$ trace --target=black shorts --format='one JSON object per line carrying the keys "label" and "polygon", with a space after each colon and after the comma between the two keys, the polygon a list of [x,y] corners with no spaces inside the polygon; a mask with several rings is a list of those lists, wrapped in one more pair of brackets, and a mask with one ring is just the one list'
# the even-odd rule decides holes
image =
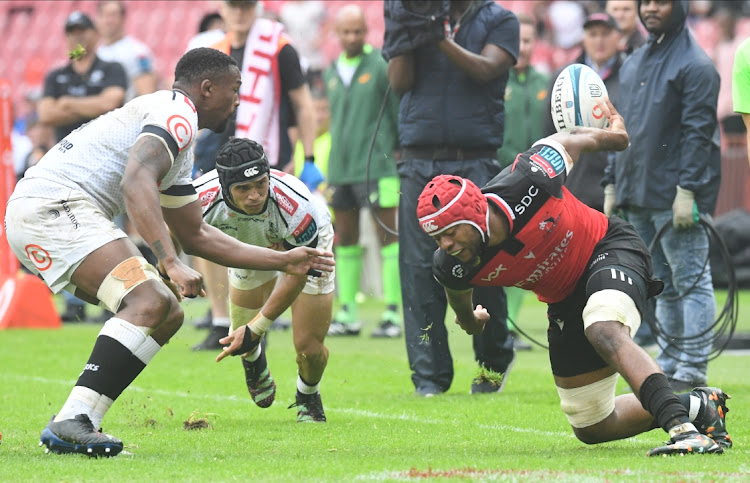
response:
{"label": "black shorts", "polygon": [[640,313],[643,314],[647,299],[659,294],[664,286],[660,281],[653,278],[651,259],[647,247],[631,225],[612,215],[609,220],[609,226],[604,238],[597,244],[584,272],[581,277],[574,292],[561,302],[548,305],[548,336],[550,364],[553,374],[560,377],[569,377],[594,371],[607,366],[606,362],[599,356],[584,334],[582,314],[589,297],[596,292],[608,289],[618,290],[627,294],[635,303]]}
{"label": "black shorts", "polygon": [[370,180],[369,187],[367,183],[355,183],[343,185],[329,185],[333,192],[329,205],[336,210],[345,210],[355,208],[364,208],[371,205],[374,208],[396,208],[398,205],[398,196],[399,190],[398,177],[394,176]]}

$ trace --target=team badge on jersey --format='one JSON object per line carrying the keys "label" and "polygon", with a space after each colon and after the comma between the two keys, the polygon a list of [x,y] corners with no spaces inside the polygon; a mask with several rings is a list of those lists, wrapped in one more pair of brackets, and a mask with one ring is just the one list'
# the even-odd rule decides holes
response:
{"label": "team badge on jersey", "polygon": [[189,121],[181,115],[176,114],[169,117],[166,123],[168,131],[172,134],[178,143],[179,149],[181,151],[191,143],[193,136],[193,129]]}

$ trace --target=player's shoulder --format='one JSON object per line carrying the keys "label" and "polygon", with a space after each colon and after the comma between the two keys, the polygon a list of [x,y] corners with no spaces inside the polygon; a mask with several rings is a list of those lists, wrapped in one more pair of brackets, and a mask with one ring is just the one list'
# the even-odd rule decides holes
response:
{"label": "player's shoulder", "polygon": [[192,183],[198,196],[201,206],[202,211],[205,213],[217,204],[223,202],[222,192],[217,170],[212,170],[196,179]]}
{"label": "player's shoulder", "polygon": [[434,278],[443,286],[455,290],[462,290],[470,288],[470,280],[477,269],[473,270],[458,259],[449,255],[445,250],[437,249],[433,255],[433,265],[432,269]]}

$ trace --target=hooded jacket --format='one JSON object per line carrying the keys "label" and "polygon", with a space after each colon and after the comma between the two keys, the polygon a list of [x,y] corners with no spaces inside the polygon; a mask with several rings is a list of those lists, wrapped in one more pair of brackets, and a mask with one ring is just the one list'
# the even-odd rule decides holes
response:
{"label": "hooded jacket", "polygon": [[671,209],[677,186],[694,192],[696,202],[701,213],[714,213],[720,180],[720,142],[716,110],[719,87],[719,75],[714,65],[687,29],[686,23],[688,0],[675,0],[664,33],[657,35],[651,32],[648,42],[628,57],[620,70],[619,102],[616,106],[625,121],[631,144],[626,150],[612,155],[603,179],[603,184],[615,183],[618,207],[639,207],[661,210]]}

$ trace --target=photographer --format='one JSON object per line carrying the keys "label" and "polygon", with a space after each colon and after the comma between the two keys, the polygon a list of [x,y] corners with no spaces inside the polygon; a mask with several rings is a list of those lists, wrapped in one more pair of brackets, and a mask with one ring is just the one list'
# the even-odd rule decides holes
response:
{"label": "photographer", "polygon": [[[443,393],[449,389],[454,374],[445,325],[446,297],[431,272],[434,243],[419,227],[416,216],[417,197],[426,183],[438,174],[456,174],[483,185],[500,171],[495,152],[502,145],[504,126],[504,94],[510,68],[515,64],[519,50],[519,23],[514,14],[490,0],[427,2],[396,1],[385,1],[386,30],[383,51],[389,61],[388,76],[393,91],[401,95],[398,132],[403,154],[398,169],[401,180],[401,195],[398,217],[401,250],[399,256],[407,352],[417,394],[427,396]],[[471,389],[472,393],[501,391],[514,358],[513,343],[505,323],[507,309],[503,289],[492,287],[475,290],[475,303],[486,307],[492,316],[483,333],[474,336],[475,357],[480,366],[504,374],[502,380],[491,383],[474,379]]]}

